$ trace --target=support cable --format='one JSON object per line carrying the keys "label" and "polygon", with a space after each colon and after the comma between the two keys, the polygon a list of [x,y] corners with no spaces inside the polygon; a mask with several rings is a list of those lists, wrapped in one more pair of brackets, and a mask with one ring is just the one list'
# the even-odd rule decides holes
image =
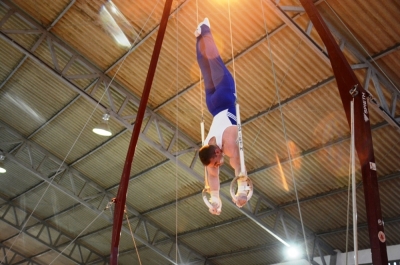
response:
{"label": "support cable", "polygon": [[[235,61],[234,50],[233,39],[232,22],[231,13],[230,0],[228,0],[228,12],[229,24],[230,38],[231,50],[232,64],[233,78],[235,86],[234,91],[235,89],[236,103],[236,116],[237,120],[238,136],[239,155],[240,161],[240,172],[238,172],[239,176],[241,176],[248,178],[246,169],[245,165],[243,141],[243,136],[241,122],[240,109],[238,101],[237,85],[236,78]],[[248,195],[248,199],[250,199],[251,195]],[[238,176],[235,176],[234,181]],[[249,181],[251,181],[250,178]],[[239,190],[239,185],[238,188]]]}
{"label": "support cable", "polygon": [[[235,87],[236,102],[237,100],[238,102],[238,97],[236,85],[236,79],[235,62],[233,40],[232,23],[231,19],[231,15],[230,0],[228,0],[228,12],[229,24],[230,36],[231,52],[232,64],[233,76]],[[240,122],[238,119],[238,123]]]}
{"label": "support cable", "polygon": [[283,129],[284,133],[285,144],[286,146],[287,152],[290,168],[290,170],[292,178],[295,195],[298,208],[299,216],[301,224],[302,232],[303,234],[306,251],[309,263],[311,264],[311,262],[308,248],[305,230],[300,203],[297,187],[297,184],[294,175],[293,165],[290,150],[286,128],[285,121],[279,95],[279,90],[277,90],[278,97],[278,101],[281,119]]}
{"label": "support cable", "polygon": [[[201,117],[200,122],[201,142],[201,146],[204,146],[205,142],[205,135],[204,116],[203,98],[202,79],[202,75],[200,67],[199,68],[199,85],[200,97],[200,101]],[[209,192],[208,172],[207,171],[206,167],[204,167],[204,183],[205,187],[202,192]],[[198,0],[196,0],[196,20],[197,26],[199,23],[199,13]]]}
{"label": "support cable", "polygon": [[[346,255],[345,257],[346,261],[346,265],[348,264],[348,250],[349,228],[350,198],[352,198],[352,206],[353,228],[354,262],[355,265],[358,265],[358,247],[357,224],[357,210],[356,189],[357,189],[355,173],[355,139],[354,116],[354,97],[350,103],[351,119],[350,125],[351,129],[350,156],[348,186],[348,196],[347,207],[346,230],[346,244],[345,251]],[[352,196],[350,196],[350,191],[351,189]]]}
{"label": "support cable", "polygon": [[353,233],[354,255],[354,259],[355,265],[358,265],[358,245],[357,224],[357,206],[356,193],[357,185],[356,187],[355,166],[355,137],[354,116],[354,97],[351,103],[351,153],[352,185],[352,191],[353,219]]}
{"label": "support cable", "polygon": [[130,233],[134,246],[136,254],[138,258],[139,265],[142,265],[139,252],[138,249],[134,235],[130,222],[129,217],[126,210],[126,206],[125,208],[125,212],[124,210],[125,214],[126,222],[127,222]]}
{"label": "support cable", "polygon": [[[280,114],[283,132],[284,132],[284,137],[287,153],[293,184],[297,204],[298,208],[300,223],[301,221],[302,234],[303,232],[304,241],[306,252],[309,264],[311,264],[311,262],[308,248],[305,230],[300,204],[296,181],[294,175],[293,165],[290,150],[284,117],[280,98],[280,91],[279,87],[277,83],[277,78],[274,64],[273,57],[271,50],[269,38],[268,39],[268,43],[270,56],[271,58],[272,70],[274,78],[274,83],[276,91],[276,95],[278,103]],[[295,55],[296,55],[302,42],[303,41],[300,41],[297,47]],[[261,3],[262,5],[262,0]]]}
{"label": "support cable", "polygon": [[[204,145],[204,114],[203,99],[202,80],[202,76],[200,66],[199,69],[199,82],[200,100],[201,118],[201,133],[202,145]],[[196,23],[199,24],[199,13],[198,0],[196,0]]]}
{"label": "support cable", "polygon": [[[280,90],[282,86],[283,86],[290,71],[294,63],[294,59],[297,55],[303,42],[304,41],[300,40],[291,58],[290,58],[288,67],[285,69],[284,74],[280,82],[279,86],[279,90]],[[267,24],[263,2],[265,1],[261,0],[261,7],[263,16],[264,24],[266,35],[268,50],[271,62],[271,68],[275,67],[274,66],[274,62],[273,58],[269,32],[268,26]],[[258,139],[261,129],[265,124],[267,120],[267,118],[266,118],[261,126],[260,126],[251,146],[251,148],[253,148]],[[268,109],[265,113],[264,116],[266,116],[269,112],[277,100],[277,97],[275,93],[275,97],[271,103]],[[273,78],[277,78],[276,76]],[[274,70],[273,73],[275,73]]]}
{"label": "support cable", "polygon": [[[239,172],[235,167],[235,175],[231,183],[230,188],[230,192],[233,202],[240,208],[244,206],[251,198],[253,194],[254,188],[251,179],[247,176],[247,172],[245,164],[244,151],[243,136],[241,120],[240,111],[240,107],[238,102],[238,98],[236,76],[234,49],[233,41],[232,20],[231,15],[230,0],[228,0],[228,11],[230,32],[231,50],[232,63],[233,71],[234,89],[235,93],[234,93],[236,100],[235,104],[236,112],[237,139],[237,143],[239,155],[240,168]],[[238,185],[235,189],[235,182]],[[236,188],[236,194],[234,193]]]}
{"label": "support cable", "polygon": [[347,201],[346,221],[346,240],[345,245],[346,261],[345,265],[348,265],[348,250],[349,232],[349,225],[350,213],[351,189],[351,173],[352,169],[351,165],[352,157],[351,153],[352,151],[352,147],[350,144],[349,157],[349,163],[348,182]]}
{"label": "support cable", "polygon": [[[179,167],[177,162],[178,156],[174,156],[176,161],[175,164],[175,250],[176,264],[179,264],[179,257],[182,263],[183,262],[178,249],[178,198],[179,194],[178,191],[179,181],[178,177]],[[176,24],[176,96],[179,92],[179,35],[179,9],[177,9],[176,18],[177,23]],[[176,124],[175,128],[176,128],[175,132],[177,141],[175,142],[178,147],[179,145],[179,98],[177,98],[176,103]],[[179,0],[177,4],[179,6]]]}

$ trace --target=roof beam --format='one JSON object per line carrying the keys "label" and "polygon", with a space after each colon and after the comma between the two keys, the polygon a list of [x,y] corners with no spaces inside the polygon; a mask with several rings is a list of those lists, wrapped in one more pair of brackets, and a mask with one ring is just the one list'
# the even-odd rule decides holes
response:
{"label": "roof beam", "polygon": [[[28,140],[40,131],[48,124],[52,121],[68,108],[71,105],[81,96],[79,95],[76,97],[68,104],[61,110],[59,111],[45,123],[28,136]],[[0,91],[12,77],[20,68],[24,63],[28,57],[28,55],[24,55],[24,56],[17,65],[3,81],[0,85]],[[68,5],[60,14],[51,24],[46,30],[46,31],[50,31],[62,17],[72,6],[76,1],[77,0],[72,0]],[[33,53],[40,45],[45,38],[45,34],[42,34],[42,35],[35,43],[30,50]],[[7,13],[3,20],[3,24],[4,23],[15,13],[15,9],[11,8]],[[54,57],[54,51],[51,51],[52,56]],[[43,30],[39,32],[43,32]],[[1,31],[1,26],[0,29]]]}
{"label": "roof beam", "polygon": [[[45,265],[37,262],[32,259],[33,258],[27,257],[23,254],[19,252],[14,250],[10,250],[8,246],[2,243],[0,243],[0,252],[3,257],[2,261],[1,259],[2,264],[11,264],[15,265],[23,263],[25,265]],[[13,260],[17,258],[19,261],[22,257],[22,261],[17,262]]]}
{"label": "roof beam", "polygon": [[0,85],[0,91],[5,85],[12,77],[20,68],[24,63],[28,57],[26,54],[21,61],[20,59],[20,61],[17,65],[8,75],[3,81]]}
{"label": "roof beam", "polygon": [[47,31],[50,31],[58,22],[68,11],[74,4],[77,1],[75,0],[71,0],[70,2],[57,17],[51,24],[51,25],[46,28]]}
{"label": "roof beam", "polygon": [[[330,190],[330,191],[313,196],[301,199],[300,202],[301,203],[311,202],[316,200],[335,195],[342,193],[347,193],[348,191],[348,187],[344,187],[336,190]],[[400,178],[400,173],[393,173],[395,174],[391,174],[384,176],[378,178],[378,183],[384,182],[385,181],[389,181],[395,179]],[[280,208],[286,208],[291,207],[297,205],[297,202],[291,202],[281,205],[280,204]],[[362,186],[362,182],[360,181],[357,186],[358,189]],[[259,213],[262,214],[264,213]]]}
{"label": "roof beam", "polygon": [[369,62],[378,60],[400,49],[400,43],[398,43],[394,45],[393,46],[386,49],[385,50],[378,53],[367,59]]}
{"label": "roof beam", "polygon": [[[29,56],[25,55],[19,62],[17,65],[3,81],[0,85],[0,91],[8,81],[17,71],[23,64]],[[56,24],[69,9],[75,2],[77,0],[72,0],[70,3],[60,14],[52,23],[46,30],[46,31],[50,31],[50,29],[56,25]],[[15,9],[11,8],[10,8],[2,20],[0,24],[0,29],[1,31],[1,26],[15,13]],[[44,37],[41,38],[40,37],[32,47],[30,51],[34,52],[44,39]],[[38,32],[35,34],[42,33],[42,30]]]}
{"label": "roof beam", "polygon": [[272,0],[264,0],[263,2],[267,4],[269,8],[273,10],[276,15],[290,28],[300,37],[301,41],[307,45],[310,49],[314,51],[317,56],[330,67],[330,63],[328,55],[326,51],[320,47],[311,39],[309,35],[302,32],[300,26],[294,23],[294,19],[290,18],[284,11],[289,11],[291,12],[296,11],[300,13],[304,11],[303,7],[299,6],[295,11],[293,6],[289,7],[276,5]]}
{"label": "roof beam", "polygon": [[[353,229],[353,227],[351,226],[349,227],[343,227],[333,230],[320,232],[315,235],[318,237],[322,237],[336,234],[346,232],[347,230],[352,231]],[[388,218],[384,220],[384,223],[385,225],[390,224],[396,224],[400,222],[400,216],[393,216],[395,217]],[[368,228],[368,223],[360,223],[362,224],[357,224],[357,228],[360,229]]]}
{"label": "roof beam", "polygon": [[[392,113],[395,113],[395,109],[398,104],[396,104],[399,99],[400,101],[400,91],[395,84],[374,67],[369,61],[370,58],[366,58],[343,37],[335,27],[334,27],[325,19],[326,23],[331,31],[339,40],[341,48],[345,48],[362,63],[365,64],[365,68],[372,71],[373,75],[376,75],[379,80],[384,86],[375,85],[375,89],[378,95],[383,95],[383,90],[388,90],[393,102],[391,111],[389,109],[384,97],[379,97],[378,104],[384,108],[385,112],[377,111],[381,116],[397,129],[400,130],[400,124],[394,118]],[[277,15],[305,42],[322,60],[330,65],[330,63],[327,52],[314,41],[311,36],[311,28],[304,30],[301,26],[297,24],[295,19],[290,17],[286,12],[285,6],[274,3],[273,0],[263,0],[274,12]],[[304,14],[303,11],[298,10],[298,14]],[[399,49],[395,46],[390,49]],[[312,26],[311,20],[309,24]],[[369,90],[366,86],[365,90]]]}
{"label": "roof beam", "polygon": [[[141,41],[136,44],[134,43],[132,47],[123,55],[110,66],[104,73],[105,74],[109,73],[110,71],[120,63],[130,54],[136,50],[143,44],[152,36],[159,31],[159,24],[157,24],[157,26],[150,31]],[[169,19],[174,16],[189,2],[188,0],[184,0],[177,8],[170,13],[169,18]]]}
{"label": "roof beam", "polygon": [[291,103],[295,100],[305,96],[327,85],[335,80],[334,76],[331,76],[327,78],[310,87],[303,90],[299,93],[284,100],[279,103],[276,104],[263,111],[262,111],[251,117],[250,117],[242,122],[242,126],[250,123],[258,119],[267,115],[275,110],[279,110],[279,108]]}
{"label": "roof beam", "polygon": [[[23,168],[37,177],[43,182],[53,187],[78,202],[85,207],[89,208],[97,214],[101,214],[101,217],[112,224],[112,220],[100,209],[104,209],[105,205],[115,196],[111,193],[106,191],[76,170],[65,165],[62,166],[62,161],[41,147],[29,140],[24,139],[23,136],[2,122],[0,122],[0,129],[3,129],[3,135],[9,134],[7,136],[8,139],[16,138],[10,141],[14,144],[18,141],[23,144],[13,154],[5,153],[6,158]],[[169,235],[160,228],[152,223],[127,204],[127,209],[130,215],[134,215],[143,223],[147,226],[151,226],[153,231],[157,231],[167,237],[170,244],[175,244],[175,238]],[[135,238],[140,242],[154,251],[166,259],[170,262],[174,263],[173,258],[164,252],[147,239],[142,238],[135,233]],[[205,260],[202,256],[194,251],[189,247],[183,244],[179,243],[180,247],[187,252],[192,253],[192,256],[200,260]],[[41,167],[41,163],[30,161],[29,157],[32,157],[33,153],[40,160],[46,160],[47,168],[45,169]],[[101,205],[93,205],[90,201],[99,197],[103,199]],[[68,179],[75,185],[69,185],[69,182],[64,183],[63,179]],[[122,228],[124,232],[130,235],[130,231],[126,228]],[[54,174],[48,172],[62,172],[59,174]],[[86,200],[91,195],[91,200]],[[7,143],[2,143],[2,145],[7,145]],[[54,169],[50,168],[51,164]],[[86,189],[85,193],[82,189]]]}
{"label": "roof beam", "polygon": [[[101,254],[79,243],[79,240],[72,242],[72,246],[70,253],[66,253],[60,250],[65,248],[73,239],[69,236],[58,229],[39,219],[25,209],[21,208],[11,201],[7,201],[7,203],[2,205],[1,208],[7,208],[0,218],[3,222],[14,228],[20,232],[13,236],[7,239],[7,241],[13,241],[14,238],[19,236],[22,229],[23,233],[36,240],[49,249],[49,251],[53,251],[71,260],[71,262],[81,264],[87,262],[89,257],[93,257],[93,259],[104,259]],[[57,239],[62,237],[71,241],[59,243]],[[30,226],[24,226],[27,217],[30,217]],[[33,259],[36,255],[32,255],[29,259]],[[22,213],[24,219],[21,219],[21,214],[16,213]],[[43,234],[42,230],[47,231],[47,233]],[[7,251],[11,250],[9,245]],[[83,249],[86,251],[78,251]],[[81,259],[76,259],[77,256]],[[3,241],[2,245],[4,245]]]}

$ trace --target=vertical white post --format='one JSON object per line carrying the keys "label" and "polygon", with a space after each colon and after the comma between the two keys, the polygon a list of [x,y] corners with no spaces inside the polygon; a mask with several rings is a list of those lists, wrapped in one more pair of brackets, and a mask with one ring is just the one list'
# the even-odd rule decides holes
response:
{"label": "vertical white post", "polygon": [[204,139],[205,141],[204,134],[205,136],[204,129],[204,120],[202,120],[200,124],[201,128],[201,132],[202,146],[204,145]]}
{"label": "vertical white post", "polygon": [[242,132],[240,115],[239,104],[236,104],[236,114],[237,120],[238,134],[238,138],[239,152],[240,164],[241,168],[240,169],[239,176],[247,176],[247,173],[245,169],[244,153],[243,144]]}
{"label": "vertical white post", "polygon": [[[204,146],[205,142],[204,144],[205,138],[204,124],[204,120],[202,117],[202,120],[200,124],[201,128],[201,132],[202,146]],[[207,173],[207,169],[208,168],[204,167],[205,186],[205,189],[208,190],[209,188],[208,177]]]}
{"label": "vertical white post", "polygon": [[354,259],[355,265],[358,265],[358,245],[357,224],[357,209],[356,188],[355,166],[355,139],[354,135],[355,135],[354,129],[355,131],[354,124],[354,98],[351,102],[351,157],[352,179],[352,199],[353,205],[352,203],[353,213],[353,227],[354,255]]}

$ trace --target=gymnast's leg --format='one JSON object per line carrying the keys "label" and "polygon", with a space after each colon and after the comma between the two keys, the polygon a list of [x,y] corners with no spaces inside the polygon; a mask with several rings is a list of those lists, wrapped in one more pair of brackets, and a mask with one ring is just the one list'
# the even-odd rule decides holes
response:
{"label": "gymnast's leg", "polygon": [[204,24],[200,26],[201,28],[201,33],[197,38],[196,50],[198,63],[202,72],[204,80],[207,106],[211,114],[214,116],[223,110],[234,106],[236,98],[235,93],[235,86],[233,78],[229,71],[226,67],[221,58],[218,51],[208,25]]}

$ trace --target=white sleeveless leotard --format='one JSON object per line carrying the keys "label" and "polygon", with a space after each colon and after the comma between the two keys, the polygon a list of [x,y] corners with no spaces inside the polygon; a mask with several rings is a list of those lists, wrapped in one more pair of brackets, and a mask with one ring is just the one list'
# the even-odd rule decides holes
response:
{"label": "white sleeveless leotard", "polygon": [[216,143],[218,147],[222,149],[222,140],[223,134],[226,129],[231,126],[238,126],[234,124],[233,125],[229,117],[233,117],[236,121],[236,117],[232,114],[227,109],[222,111],[215,116],[214,117],[208,134],[205,140],[204,145],[208,145],[211,138],[214,137],[216,138]]}

